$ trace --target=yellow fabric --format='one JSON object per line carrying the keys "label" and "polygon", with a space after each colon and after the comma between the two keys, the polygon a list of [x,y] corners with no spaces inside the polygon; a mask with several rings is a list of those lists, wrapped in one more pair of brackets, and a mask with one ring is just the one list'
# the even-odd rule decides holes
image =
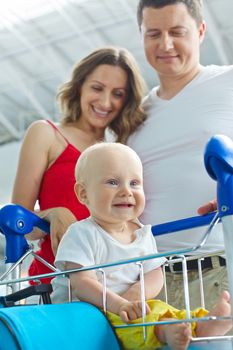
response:
{"label": "yellow fabric", "polygon": [[[142,327],[120,328],[116,329],[116,333],[123,346],[124,350],[141,350],[139,349],[148,350],[152,350],[160,348],[161,344],[156,337],[154,333],[154,326],[146,326],[147,335],[146,342],[144,342],[142,330]],[[152,312],[146,316],[146,322],[155,322],[165,318],[182,319],[186,318],[186,310],[179,310],[159,300],[149,300],[147,302]],[[123,323],[118,315],[108,312],[107,311],[107,316],[109,320],[113,326],[123,324]],[[204,317],[208,312],[201,308],[191,311],[191,317]],[[138,323],[142,322],[142,318],[138,318],[130,323]],[[196,324],[192,322],[192,330],[194,336],[195,334]]]}

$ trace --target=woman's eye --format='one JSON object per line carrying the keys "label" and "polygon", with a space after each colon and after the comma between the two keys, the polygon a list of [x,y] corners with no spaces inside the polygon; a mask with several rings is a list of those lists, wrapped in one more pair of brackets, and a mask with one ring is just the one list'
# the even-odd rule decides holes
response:
{"label": "woman's eye", "polygon": [[121,92],[115,92],[114,95],[116,98],[120,98],[124,97],[124,94]]}
{"label": "woman's eye", "polygon": [[97,86],[92,86],[92,89],[96,91],[101,91],[101,87]]}

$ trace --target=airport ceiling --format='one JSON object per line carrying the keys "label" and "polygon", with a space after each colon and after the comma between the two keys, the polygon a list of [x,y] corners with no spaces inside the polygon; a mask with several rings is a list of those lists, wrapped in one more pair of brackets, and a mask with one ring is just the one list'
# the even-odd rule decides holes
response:
{"label": "airport ceiling", "polygon": [[[141,40],[136,21],[136,14],[137,0],[24,0],[25,6],[21,10],[19,6],[22,0],[17,0],[13,7],[10,3],[14,0],[0,0],[0,144],[21,139],[27,126],[34,120],[43,118],[56,120],[59,115],[55,100],[57,87],[68,78],[74,63],[94,49],[107,45],[114,45],[126,47],[133,53],[139,64],[149,87],[153,86],[156,82],[156,76],[145,60]],[[202,49],[201,60],[203,64],[233,64],[233,0],[204,0],[206,21],[208,30]],[[3,2],[5,9],[1,10]]]}

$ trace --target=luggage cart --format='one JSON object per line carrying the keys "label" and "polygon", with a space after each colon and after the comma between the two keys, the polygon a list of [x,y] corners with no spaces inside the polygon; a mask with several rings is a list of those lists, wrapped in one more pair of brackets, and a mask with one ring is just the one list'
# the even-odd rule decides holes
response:
{"label": "luggage cart", "polygon": [[[14,306],[0,309],[0,350],[13,350],[17,349],[26,350],[41,349],[45,350],[53,348],[59,350],[66,348],[70,350],[76,349],[85,350],[94,349],[98,350],[107,349],[116,350],[120,349],[115,333],[103,313],[95,307],[87,303],[81,302],[75,302],[59,305]],[[184,270],[184,289],[187,318],[186,322],[195,320],[190,318],[189,297],[188,289],[186,259],[184,255],[196,250],[205,243],[214,225],[221,219],[223,226],[230,294],[233,301],[233,273],[232,269],[233,251],[233,224],[232,220],[233,210],[233,142],[225,136],[218,135],[212,138],[207,145],[204,158],[206,168],[209,174],[217,183],[218,214],[210,214],[206,216],[180,220],[171,223],[153,226],[152,231],[154,235],[186,229],[209,224],[210,225],[199,244],[192,248],[158,254],[95,266],[85,267],[80,270],[102,269],[103,272],[105,267],[130,263],[134,263],[153,258],[171,255],[180,257]],[[7,248],[6,247],[7,261],[13,264],[4,276],[19,266],[18,262],[31,251],[24,237],[25,232],[29,233],[33,226],[38,226],[47,231],[48,225],[35,215],[20,207],[20,215],[13,216],[11,211],[9,218],[7,212],[18,207],[11,205],[0,209],[0,228],[6,236]],[[228,350],[233,349],[232,336],[221,336],[223,337],[194,338],[189,345],[189,350],[204,349],[219,349]],[[79,270],[57,271],[49,274],[23,278],[15,278],[0,282],[0,285],[7,284],[13,285],[26,281],[60,275],[68,275]],[[143,273],[141,269],[141,292],[142,302],[145,302],[143,290]],[[144,322],[137,325],[142,327],[143,333],[146,337],[146,327],[149,325]],[[208,321],[213,318],[206,317],[195,321]],[[106,298],[103,294],[103,305],[106,305]],[[124,325],[119,327],[129,327],[133,325]],[[16,240],[16,246],[11,245]],[[164,350],[170,349],[165,345]],[[8,258],[13,254],[13,259]],[[145,315],[141,314],[144,321]],[[9,238],[7,232],[9,227]],[[91,328],[91,338],[89,334]],[[8,242],[11,246],[9,249]]]}

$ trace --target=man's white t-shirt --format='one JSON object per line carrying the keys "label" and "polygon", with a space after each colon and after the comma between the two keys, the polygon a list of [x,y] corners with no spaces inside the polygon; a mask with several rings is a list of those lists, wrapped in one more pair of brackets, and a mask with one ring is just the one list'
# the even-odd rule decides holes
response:
{"label": "man's white t-shirt", "polygon": [[[143,103],[147,114],[147,120],[129,139],[128,143],[138,154],[142,160],[144,172],[144,185],[146,200],[145,211],[140,219],[143,223],[152,225],[172,221],[197,215],[197,208],[216,197],[216,182],[210,178],[205,169],[203,158],[205,146],[210,137],[216,134],[223,134],[233,139],[233,66],[226,66],[222,67],[213,65],[202,68],[199,74],[174,97],[169,100],[163,100],[157,96],[157,88],[153,88]],[[156,237],[158,250],[163,252],[186,247],[190,247],[199,242],[204,230],[203,228]],[[223,239],[220,225],[218,225],[201,251],[206,252],[223,249]]]}

